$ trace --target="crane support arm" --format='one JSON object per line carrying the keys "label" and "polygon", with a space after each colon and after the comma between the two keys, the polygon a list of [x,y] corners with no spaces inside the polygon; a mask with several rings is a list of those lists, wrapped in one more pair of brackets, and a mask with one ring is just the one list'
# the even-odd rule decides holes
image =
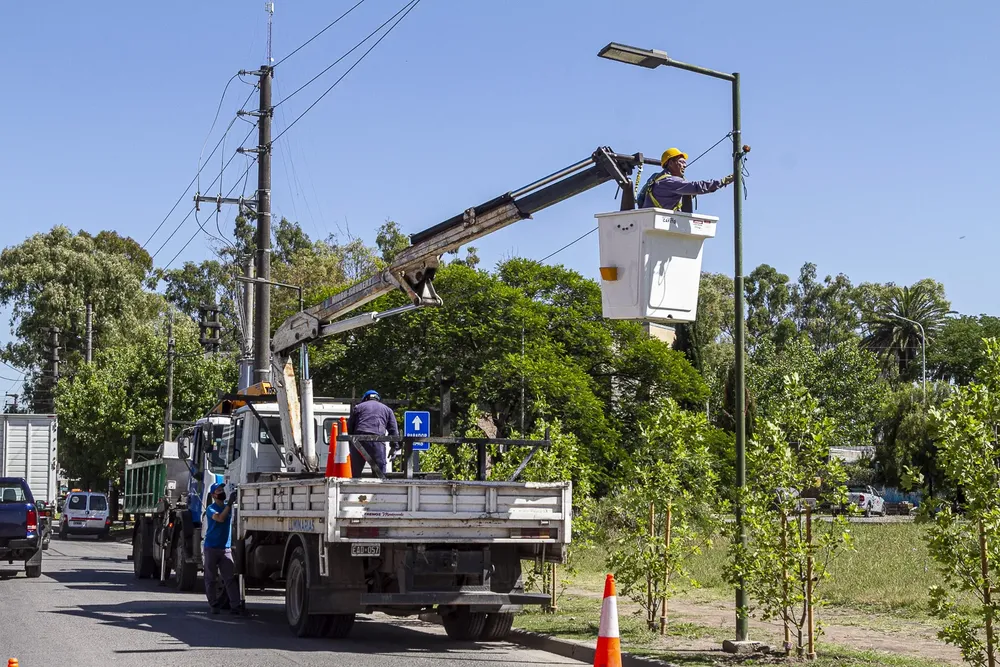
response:
{"label": "crane support arm", "polygon": [[[437,306],[444,303],[433,288],[433,278],[442,255],[571,197],[610,181],[615,181],[622,190],[622,210],[631,210],[635,205],[630,175],[637,164],[659,164],[638,154],[630,155],[614,153],[610,148],[600,147],[588,158],[519,189],[502,195],[411,236],[411,245],[400,253],[385,270],[329,298],[320,304],[292,316],[281,325],[272,338],[271,349],[276,356],[285,357],[297,346],[377,321],[393,314],[425,306]],[[372,312],[341,320],[344,315],[396,289],[400,289],[408,295],[412,305],[380,313]]]}

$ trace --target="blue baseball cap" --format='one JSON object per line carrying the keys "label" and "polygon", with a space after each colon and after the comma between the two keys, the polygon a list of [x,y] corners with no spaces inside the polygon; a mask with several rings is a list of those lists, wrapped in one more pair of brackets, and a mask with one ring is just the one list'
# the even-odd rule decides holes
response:
{"label": "blue baseball cap", "polygon": [[210,495],[214,496],[217,490],[221,488],[225,491],[225,482],[217,482],[211,486],[210,491]]}

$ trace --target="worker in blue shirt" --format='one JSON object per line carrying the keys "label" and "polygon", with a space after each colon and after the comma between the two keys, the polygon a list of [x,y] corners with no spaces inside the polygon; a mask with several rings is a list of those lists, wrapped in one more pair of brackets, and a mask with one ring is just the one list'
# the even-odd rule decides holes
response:
{"label": "worker in blue shirt", "polygon": [[212,614],[220,613],[223,601],[216,599],[217,574],[221,574],[222,582],[230,601],[231,614],[238,615],[243,612],[239,581],[236,575],[231,548],[231,529],[232,511],[237,495],[234,490],[226,502],[225,483],[217,483],[212,485],[210,492],[213,502],[206,508],[204,525],[205,529],[203,555],[205,589]]}
{"label": "worker in blue shirt", "polygon": [[[398,436],[398,425],[392,409],[382,403],[379,395],[374,389],[365,392],[360,403],[354,406],[348,421],[348,433],[354,435],[381,435]],[[369,455],[383,475],[386,469],[386,462],[385,443],[372,441],[358,443]],[[365,460],[362,456],[354,452],[351,457],[352,476],[356,478],[360,477],[364,468]]]}
{"label": "worker in blue shirt", "polygon": [[661,155],[661,164],[663,171],[652,176],[641,189],[636,199],[639,208],[658,208],[678,211],[691,212],[684,204],[685,197],[714,192],[732,183],[734,179],[732,175],[717,180],[689,181],[684,179],[688,156],[677,148],[669,148]]}

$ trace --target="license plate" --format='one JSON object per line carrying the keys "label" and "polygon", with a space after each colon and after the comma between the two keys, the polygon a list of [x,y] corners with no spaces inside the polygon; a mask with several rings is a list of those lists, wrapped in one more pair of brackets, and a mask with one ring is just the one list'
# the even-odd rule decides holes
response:
{"label": "license plate", "polygon": [[84,521],[71,521],[70,524],[73,527],[82,527],[86,524],[85,523]]}
{"label": "license plate", "polygon": [[358,557],[376,557],[380,556],[380,544],[360,544],[356,543],[351,545],[351,556]]}

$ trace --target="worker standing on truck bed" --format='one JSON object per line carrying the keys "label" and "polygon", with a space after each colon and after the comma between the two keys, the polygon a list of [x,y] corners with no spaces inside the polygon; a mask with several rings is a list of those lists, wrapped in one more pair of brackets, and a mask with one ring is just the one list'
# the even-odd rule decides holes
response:
{"label": "worker standing on truck bed", "polygon": [[669,148],[661,155],[661,164],[663,171],[652,176],[640,190],[637,201],[640,208],[660,208],[678,211],[682,209],[682,202],[685,196],[712,193],[732,183],[734,179],[731,174],[720,180],[686,181],[683,177],[686,169],[688,156],[676,148]]}
{"label": "worker standing on truck bed", "polygon": [[231,530],[232,508],[237,495],[234,490],[226,503],[225,483],[217,483],[212,485],[210,492],[213,501],[207,508],[205,513],[206,523],[203,560],[206,593],[212,614],[220,613],[223,601],[216,599],[216,583],[217,569],[230,602],[231,614],[238,615],[243,611],[239,581],[236,576],[231,547]]}
{"label": "worker standing on truck bed", "polygon": [[[382,403],[379,395],[374,389],[365,392],[360,403],[353,407],[348,423],[348,433],[352,435],[381,435],[398,436],[398,428],[396,419],[392,409]],[[386,468],[386,459],[385,444],[376,441],[358,443],[366,451],[383,475]],[[352,476],[356,478],[360,477],[366,460],[360,455],[352,455],[351,460]]]}

